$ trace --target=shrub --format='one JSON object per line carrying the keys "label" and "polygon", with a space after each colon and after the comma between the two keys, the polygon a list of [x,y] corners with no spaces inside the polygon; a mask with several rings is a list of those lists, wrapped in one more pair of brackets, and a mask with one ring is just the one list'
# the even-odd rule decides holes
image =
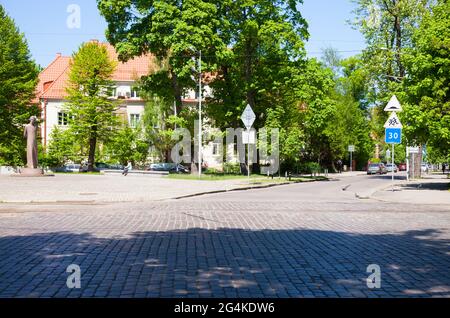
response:
{"label": "shrub", "polygon": [[240,164],[236,163],[224,163],[223,166],[223,173],[226,174],[231,174],[238,175],[241,173]]}

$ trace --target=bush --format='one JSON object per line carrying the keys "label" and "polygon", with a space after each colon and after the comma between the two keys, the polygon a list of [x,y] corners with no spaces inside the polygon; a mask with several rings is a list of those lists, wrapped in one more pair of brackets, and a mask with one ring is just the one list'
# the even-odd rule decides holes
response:
{"label": "bush", "polygon": [[215,168],[209,168],[203,173],[207,175],[212,175],[223,174],[222,172]]}
{"label": "bush", "polygon": [[223,172],[224,174],[228,174],[237,175],[241,174],[240,164],[236,163],[224,163],[223,166],[224,171]]}
{"label": "bush", "polygon": [[321,169],[321,167],[319,163],[315,162],[306,162],[308,163],[303,163],[299,165],[299,171],[302,173],[310,174],[319,173]]}

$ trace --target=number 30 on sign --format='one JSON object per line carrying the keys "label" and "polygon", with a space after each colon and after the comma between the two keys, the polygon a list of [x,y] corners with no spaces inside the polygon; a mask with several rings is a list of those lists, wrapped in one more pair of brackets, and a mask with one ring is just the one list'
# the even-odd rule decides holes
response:
{"label": "number 30 on sign", "polygon": [[385,142],[388,144],[400,144],[401,142],[401,128],[387,128],[385,131]]}

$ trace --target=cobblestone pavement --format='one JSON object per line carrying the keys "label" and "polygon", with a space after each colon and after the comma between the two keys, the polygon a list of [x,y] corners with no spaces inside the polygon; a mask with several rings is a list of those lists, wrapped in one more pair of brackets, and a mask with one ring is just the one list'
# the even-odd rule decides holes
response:
{"label": "cobblestone pavement", "polygon": [[[450,205],[410,205],[351,199],[336,202],[323,200],[285,200],[281,194],[298,191],[298,185],[284,187],[238,193],[215,195],[186,200],[146,203],[82,205],[0,205],[0,297],[431,297],[450,297]],[[66,285],[67,276],[66,269],[72,263],[81,267],[81,289],[69,289]],[[378,264],[381,269],[381,289],[369,289],[366,284],[368,264]],[[265,202],[256,198],[266,198]]]}

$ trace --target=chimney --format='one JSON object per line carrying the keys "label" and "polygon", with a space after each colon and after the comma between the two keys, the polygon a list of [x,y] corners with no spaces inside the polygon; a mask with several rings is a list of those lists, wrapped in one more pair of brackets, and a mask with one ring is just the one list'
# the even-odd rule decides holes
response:
{"label": "chimney", "polygon": [[88,42],[97,43],[99,43],[99,40],[97,39],[92,39]]}
{"label": "chimney", "polygon": [[62,56],[62,53],[56,53],[56,58],[58,58]]}

